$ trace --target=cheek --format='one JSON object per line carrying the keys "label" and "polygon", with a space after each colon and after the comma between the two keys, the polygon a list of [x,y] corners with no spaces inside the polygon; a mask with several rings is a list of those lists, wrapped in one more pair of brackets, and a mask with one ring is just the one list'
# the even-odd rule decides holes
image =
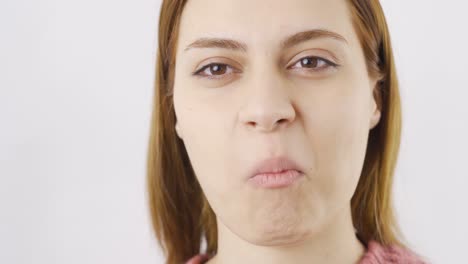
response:
{"label": "cheek", "polygon": [[180,124],[184,131],[184,136],[183,141],[192,167],[196,177],[204,193],[214,210],[218,212],[218,205],[222,206],[228,204],[232,198],[227,197],[230,193],[226,191],[229,187],[226,177],[226,171],[228,158],[226,152],[227,142],[221,137],[226,133],[221,133],[213,121],[206,116],[202,118],[198,116],[204,112],[194,106],[191,111],[185,111],[181,109]]}
{"label": "cheek", "polygon": [[369,91],[368,84],[349,78],[330,83],[328,87],[323,87],[325,92],[308,96],[310,102],[302,103],[304,111],[306,130],[307,136],[310,142],[309,148],[314,154],[316,161],[316,166],[314,174],[324,196],[330,199],[343,199],[344,195],[347,199],[351,197],[359,178],[366,150],[368,134],[368,113]]}
{"label": "cheek", "polygon": [[223,202],[225,193],[222,191],[228,189],[229,183],[225,173],[229,165],[229,149],[231,142],[229,139],[228,111],[226,105],[220,104],[221,100],[214,100],[217,98],[205,92],[196,91],[189,83],[185,83],[179,82],[179,86],[175,86],[174,93],[174,109],[176,114],[178,125],[183,133],[183,142],[193,169],[198,180],[209,201],[215,200]]}

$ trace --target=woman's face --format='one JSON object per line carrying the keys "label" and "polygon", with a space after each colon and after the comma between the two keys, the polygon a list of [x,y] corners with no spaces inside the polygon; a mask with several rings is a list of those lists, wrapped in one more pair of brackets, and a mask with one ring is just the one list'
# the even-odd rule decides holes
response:
{"label": "woman's face", "polygon": [[[174,105],[177,121],[177,133],[184,143],[193,168],[204,192],[219,221],[239,237],[254,244],[267,245],[295,242],[316,234],[340,214],[349,211],[351,198],[355,190],[362,168],[370,129],[376,125],[380,116],[372,92],[377,81],[369,77],[360,44],[353,26],[346,0],[256,0],[190,0],[185,7],[181,20],[176,57],[174,93]],[[283,155],[294,161],[303,169],[304,177],[285,188],[257,188],[248,181],[252,168],[262,160]],[[234,40],[243,44],[235,45],[230,42],[218,42],[208,47],[203,42],[187,47],[200,38],[216,38]],[[298,32],[310,32],[285,40]]]}

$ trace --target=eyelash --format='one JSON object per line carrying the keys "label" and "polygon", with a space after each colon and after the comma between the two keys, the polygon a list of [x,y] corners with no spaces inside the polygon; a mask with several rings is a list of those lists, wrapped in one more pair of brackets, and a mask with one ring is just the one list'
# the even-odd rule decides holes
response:
{"label": "eyelash", "polygon": [[[322,71],[327,69],[330,67],[336,68],[341,66],[337,64],[321,57],[315,56],[307,56],[302,58],[295,62],[292,66],[297,65],[295,64],[301,63],[302,60],[307,59],[316,60],[324,62],[326,65],[325,67],[317,68],[316,69],[312,68],[302,67],[303,68],[307,70],[307,71],[316,72]],[[219,63],[211,63],[204,66],[192,73],[192,75],[193,75],[200,78],[215,79],[222,79],[224,75],[228,75],[230,74],[214,75],[202,75],[201,73],[208,69],[212,66],[218,65],[219,66],[225,66],[231,68],[233,68],[227,64]],[[216,76],[220,76],[221,77],[216,77]],[[317,64],[319,63],[318,61]]]}

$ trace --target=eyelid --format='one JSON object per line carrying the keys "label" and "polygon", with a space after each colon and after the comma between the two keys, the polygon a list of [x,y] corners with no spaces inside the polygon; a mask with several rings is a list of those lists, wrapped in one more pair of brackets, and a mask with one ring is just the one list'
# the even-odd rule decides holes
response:
{"label": "eyelid", "polygon": [[[227,61],[231,61],[233,60],[225,57],[219,56],[216,57],[212,57],[208,59],[203,62],[198,64],[196,68],[201,69],[206,66],[214,64],[225,65],[231,65],[231,63]],[[200,66],[199,68],[199,65],[203,65],[205,66]],[[238,63],[233,63],[236,64]]]}
{"label": "eyelid", "polygon": [[[209,59],[207,63],[200,67],[196,67],[198,68],[191,74],[197,77],[206,77],[206,76],[198,75],[212,65],[221,65],[234,69],[232,70],[236,72],[238,71],[236,67],[232,66],[231,63],[226,62],[223,62],[231,59],[224,57],[217,56],[219,57],[213,57]],[[220,77],[212,77],[213,78],[222,78]],[[207,76],[207,78],[208,78],[211,76]],[[201,62],[199,65],[202,64]]]}
{"label": "eyelid", "polygon": [[293,56],[293,58],[298,58],[294,60],[293,60],[295,64],[296,62],[304,58],[310,58],[308,57],[321,59],[323,60],[334,65],[338,65],[340,64],[340,60],[332,53],[325,49],[317,48],[313,48],[315,49],[311,49],[300,52]]}
{"label": "eyelid", "polygon": [[[302,60],[307,58],[316,59],[324,61],[327,65],[328,66],[324,68],[333,67],[339,67],[340,65],[330,60],[319,56],[309,55],[310,56],[305,56],[300,58],[296,60],[289,66],[287,66],[287,70],[288,69],[300,62]],[[319,71],[320,69],[321,68],[315,69],[311,68],[301,67],[308,70],[309,71]]]}
{"label": "eyelid", "polygon": [[240,72],[234,68],[236,67],[231,66],[230,64],[217,62],[212,62],[200,67],[191,74],[196,77],[212,79],[221,79],[228,75],[231,75],[232,73],[220,75],[202,75],[201,73],[203,72],[212,65],[220,65],[228,67],[226,68],[230,68],[234,69],[232,71],[235,73]]}

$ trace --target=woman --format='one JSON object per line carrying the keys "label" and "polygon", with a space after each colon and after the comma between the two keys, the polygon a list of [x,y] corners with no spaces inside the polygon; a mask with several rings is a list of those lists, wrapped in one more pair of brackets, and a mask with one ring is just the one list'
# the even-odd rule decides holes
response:
{"label": "woman", "polygon": [[425,263],[405,245],[395,220],[391,197],[392,180],[400,143],[401,115],[399,94],[389,34],[381,6],[377,0],[223,0],[174,0],[163,1],[160,17],[156,85],[148,163],[148,190],[154,230],[169,263]]}

